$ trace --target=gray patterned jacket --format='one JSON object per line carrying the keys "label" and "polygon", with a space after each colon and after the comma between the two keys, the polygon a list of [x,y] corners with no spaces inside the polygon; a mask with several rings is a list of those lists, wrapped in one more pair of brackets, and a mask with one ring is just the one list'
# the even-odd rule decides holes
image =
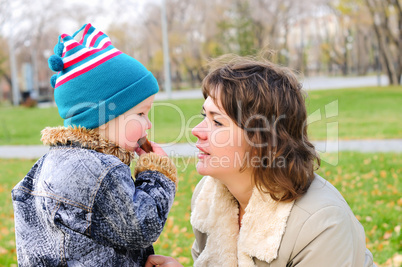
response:
{"label": "gray patterned jacket", "polygon": [[153,253],[152,243],[156,241],[162,231],[175,195],[177,177],[174,164],[166,157],[162,157],[153,153],[142,155],[138,160],[135,171],[136,179],[132,178],[129,164],[134,154],[118,147],[101,138],[94,132],[79,128],[61,128],[48,128],[44,130],[42,140],[51,147],[49,152],[36,162],[25,178],[16,185],[12,192],[14,210],[18,264],[24,266],[143,266],[148,256]]}

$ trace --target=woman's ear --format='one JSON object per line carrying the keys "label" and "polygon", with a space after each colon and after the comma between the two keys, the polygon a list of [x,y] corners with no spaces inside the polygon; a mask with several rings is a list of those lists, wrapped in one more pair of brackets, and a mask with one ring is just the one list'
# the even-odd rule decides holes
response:
{"label": "woman's ear", "polygon": [[253,133],[251,136],[245,129],[244,131],[244,135],[245,141],[247,145],[248,148],[247,149],[250,154],[250,156],[256,156],[258,155],[258,151],[255,141],[256,143],[257,138],[256,137],[256,133]]}
{"label": "woman's ear", "polygon": [[258,151],[256,147],[254,145],[251,149],[251,155],[254,156],[258,156]]}

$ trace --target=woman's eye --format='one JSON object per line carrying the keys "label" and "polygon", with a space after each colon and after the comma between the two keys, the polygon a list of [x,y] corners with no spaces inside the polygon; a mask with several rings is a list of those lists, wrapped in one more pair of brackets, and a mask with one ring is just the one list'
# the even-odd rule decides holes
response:
{"label": "woman's eye", "polygon": [[142,112],[143,113],[139,113],[136,115],[143,116],[146,114]]}
{"label": "woman's eye", "polygon": [[223,124],[215,120],[213,120],[215,124],[215,126],[223,126]]}
{"label": "woman's eye", "polygon": [[[223,126],[223,124],[216,120],[213,120],[213,121],[216,127],[217,126]],[[202,117],[203,116],[204,118],[208,117],[206,116],[208,115],[203,112],[200,113]]]}
{"label": "woman's eye", "polygon": [[[216,120],[213,120],[215,126],[223,126],[223,124]],[[202,112],[200,114],[205,118],[206,118],[206,114]]]}

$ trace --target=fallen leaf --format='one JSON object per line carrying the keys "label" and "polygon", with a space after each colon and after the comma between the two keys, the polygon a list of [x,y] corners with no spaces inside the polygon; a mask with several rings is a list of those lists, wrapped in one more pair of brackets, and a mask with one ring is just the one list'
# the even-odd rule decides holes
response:
{"label": "fallen leaf", "polygon": [[172,255],[174,257],[178,256],[179,254],[183,252],[183,249],[179,247],[177,247],[177,248],[173,250]]}
{"label": "fallen leaf", "polygon": [[395,231],[397,235],[399,235],[401,230],[401,226],[399,225],[398,225],[394,228],[394,232]]}
{"label": "fallen leaf", "polygon": [[377,247],[377,249],[378,251],[382,251],[384,246],[383,243],[380,243]]}
{"label": "fallen leaf", "polygon": [[402,264],[402,255],[397,253],[395,254],[394,254],[392,258],[388,259],[383,266],[401,266]]}
{"label": "fallen leaf", "polygon": [[5,248],[1,247],[0,248],[0,255],[5,254],[8,252]]}
{"label": "fallen leaf", "polygon": [[391,239],[392,233],[394,231],[390,230],[388,231],[386,231],[383,237],[384,240],[388,240],[390,237]]}
{"label": "fallen leaf", "polygon": [[178,234],[179,232],[179,227],[176,225],[175,225],[172,230],[172,231],[174,234]]}
{"label": "fallen leaf", "polygon": [[393,201],[392,201],[388,203],[387,204],[386,206],[390,208],[393,208],[395,206],[395,202]]}
{"label": "fallen leaf", "polygon": [[189,259],[191,258],[183,257],[178,257],[177,259],[179,262],[180,263],[183,265],[183,264],[186,265],[184,264],[189,264],[191,260]]}

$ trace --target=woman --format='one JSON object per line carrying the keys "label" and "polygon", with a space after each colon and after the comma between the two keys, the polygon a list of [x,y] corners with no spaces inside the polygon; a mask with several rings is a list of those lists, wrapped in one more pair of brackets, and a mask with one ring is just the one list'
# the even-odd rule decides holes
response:
{"label": "woman", "polygon": [[[192,250],[195,266],[373,266],[372,254],[366,249],[364,230],[339,192],[328,182],[314,172],[316,163],[319,168],[320,161],[307,136],[307,114],[302,89],[295,76],[291,71],[268,62],[247,58],[228,56],[213,61],[211,70],[203,82],[202,88],[205,100],[203,107],[204,120],[193,129],[192,133],[198,138],[197,145],[199,149],[197,171],[204,176],[193,193],[191,222],[196,238]],[[173,258],[155,255],[149,258],[146,266],[181,266]]]}

